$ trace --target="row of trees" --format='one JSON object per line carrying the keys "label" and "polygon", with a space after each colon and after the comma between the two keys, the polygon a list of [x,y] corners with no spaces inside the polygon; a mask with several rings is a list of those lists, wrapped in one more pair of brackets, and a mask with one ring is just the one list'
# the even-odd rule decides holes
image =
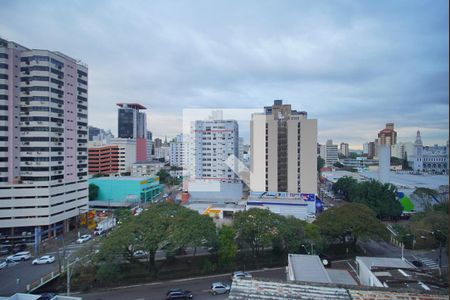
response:
{"label": "row of trees", "polygon": [[194,211],[177,204],[164,202],[151,205],[143,212],[139,216],[133,217],[124,210],[117,214],[121,225],[106,238],[101,246],[97,259],[100,274],[111,271],[111,265],[117,266],[125,261],[133,263],[138,262],[134,254],[138,250],[142,250],[148,253],[146,260],[148,270],[156,276],[158,272],[158,267],[155,261],[157,250],[164,250],[168,256],[173,255],[180,248],[190,247],[194,249],[193,257],[198,247],[208,247],[213,254],[217,254],[219,266],[231,266],[235,260],[239,250],[249,253],[253,257],[263,257],[266,249],[270,248],[284,254],[309,252],[314,248],[315,255],[331,243],[350,243],[355,244],[358,239],[374,239],[387,237],[386,230],[382,223],[376,218],[376,213],[363,204],[353,203],[330,209],[321,214],[315,222],[311,224],[293,217],[285,217],[273,213],[268,210],[255,208],[237,213],[232,226],[222,226],[219,231],[210,217],[201,215]]}
{"label": "row of trees", "polygon": [[405,247],[418,249],[425,248],[435,248],[439,246],[439,244],[445,245],[448,249],[448,226],[449,211],[448,200],[437,204],[429,206],[422,212],[416,214],[408,223],[396,224],[394,227],[399,234],[400,241],[404,243]]}
{"label": "row of trees", "polygon": [[403,208],[401,204],[396,198],[397,191],[395,186],[391,184],[384,184],[378,181],[374,180],[359,182],[355,179],[351,177],[346,176],[339,179],[332,187],[333,192],[343,195],[343,196],[346,201],[363,204],[370,208],[375,212],[377,217],[381,219],[395,219],[400,217],[403,211]]}

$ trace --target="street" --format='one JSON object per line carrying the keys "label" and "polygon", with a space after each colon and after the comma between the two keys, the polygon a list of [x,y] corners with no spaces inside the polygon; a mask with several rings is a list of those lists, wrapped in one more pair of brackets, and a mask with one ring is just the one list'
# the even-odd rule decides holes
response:
{"label": "street", "polygon": [[[231,274],[222,275],[222,274],[190,279],[184,279],[160,282],[124,287],[110,289],[107,291],[84,294],[79,294],[73,295],[80,297],[84,300],[145,300],[164,299],[168,290],[174,288],[179,288],[191,291],[193,294],[195,300],[217,299],[218,300],[227,299],[229,295],[218,295],[214,296],[209,293],[209,289],[212,282],[220,282],[231,283]],[[261,277],[279,280],[286,280],[285,267],[273,269],[255,271],[249,272],[255,277]]]}
{"label": "street", "polygon": [[[27,291],[26,290],[27,285],[54,271],[57,272],[59,267],[58,257],[57,252],[49,252],[44,255],[53,255],[56,259],[54,263],[42,265],[32,265],[32,260],[36,257],[33,257],[29,260],[21,262],[8,264],[7,268],[0,270],[0,296],[10,296],[15,293]],[[66,257],[68,257],[69,261],[73,261],[76,258],[72,255],[79,249],[87,245],[88,244],[77,244],[74,242],[66,246]],[[60,252],[62,256],[63,249],[61,247]],[[92,241],[87,242],[92,244]]]}
{"label": "street", "polygon": [[[390,257],[402,257],[402,249],[396,246],[386,242],[382,241],[376,241],[370,240],[363,242],[359,242],[359,244],[363,249],[367,251],[367,256]],[[403,255],[407,260],[412,261],[421,261],[424,265],[430,269],[435,270],[439,269],[439,249],[427,250],[419,250],[403,249]],[[443,249],[442,250],[442,268],[448,268],[448,258]]]}

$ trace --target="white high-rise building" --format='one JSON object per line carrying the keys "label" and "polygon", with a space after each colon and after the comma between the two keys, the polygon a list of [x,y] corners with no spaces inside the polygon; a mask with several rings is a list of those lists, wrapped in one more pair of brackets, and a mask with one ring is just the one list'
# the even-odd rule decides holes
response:
{"label": "white high-rise building", "polygon": [[38,243],[42,239],[70,229],[76,226],[76,217],[81,213],[87,212],[88,206],[87,162],[87,149],[88,131],[87,127],[88,91],[88,67],[77,60],[55,51],[30,49],[0,38],[0,240],[7,239],[13,242],[17,239]]}
{"label": "white high-rise building", "polygon": [[137,162],[136,155],[136,139],[119,138],[111,139],[111,145],[117,145],[119,148],[119,164],[118,173],[131,172],[133,164]]}
{"label": "white high-rise building", "polygon": [[173,141],[170,142],[170,149],[169,162],[171,166],[180,167],[180,168],[184,167],[185,150],[186,150],[184,146],[183,136],[184,135],[180,134],[175,137]]}
{"label": "white high-rise building", "polygon": [[326,144],[321,146],[320,152],[320,156],[325,160],[325,165],[329,167],[333,166],[337,161],[338,163],[338,146],[333,144],[333,140],[327,140]]}
{"label": "white high-rise building", "polygon": [[252,115],[251,126],[251,160],[250,187],[252,191],[257,192],[267,191],[271,192],[308,193],[317,193],[317,119],[307,119],[307,113],[292,110],[290,104],[283,104],[282,100],[275,100],[274,105],[265,107],[264,113],[256,113]]}
{"label": "white high-rise building", "polygon": [[349,148],[349,144],[347,143],[341,143],[339,149],[340,147],[339,152],[346,157],[349,157],[349,152],[350,154]]}
{"label": "white high-rise building", "polygon": [[239,132],[237,120],[211,120],[201,121],[197,120],[191,126],[191,132],[189,150],[189,174],[192,179],[209,179],[220,180],[237,179],[236,174],[227,166],[225,162],[230,155],[234,155],[237,159],[239,155]]}

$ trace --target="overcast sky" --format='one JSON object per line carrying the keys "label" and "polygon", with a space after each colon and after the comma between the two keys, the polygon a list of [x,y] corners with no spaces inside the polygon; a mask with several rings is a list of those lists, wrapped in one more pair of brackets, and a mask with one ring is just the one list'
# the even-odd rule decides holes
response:
{"label": "overcast sky", "polygon": [[155,136],[172,136],[181,131],[182,108],[260,108],[273,103],[273,99],[282,99],[295,109],[308,111],[308,117],[318,119],[320,143],[330,138],[337,142],[347,142],[355,148],[374,138],[387,122],[394,122],[401,141],[413,141],[416,130],[420,129],[425,144],[444,143],[448,138],[449,116],[449,63],[448,0],[364,1],[168,1],[46,1],[2,0],[0,4],[0,36],[31,48],[56,50],[83,61],[89,65],[89,124],[117,132],[117,102],[140,102],[148,108],[148,124]]}

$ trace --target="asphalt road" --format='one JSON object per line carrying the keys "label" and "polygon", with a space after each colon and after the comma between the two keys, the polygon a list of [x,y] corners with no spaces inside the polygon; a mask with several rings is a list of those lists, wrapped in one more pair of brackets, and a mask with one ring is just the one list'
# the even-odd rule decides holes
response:
{"label": "asphalt road", "polygon": [[[44,255],[53,255],[56,259],[54,263],[42,265],[32,265],[32,260],[36,257],[33,257],[27,261],[15,263],[10,263],[7,268],[0,270],[0,296],[10,296],[15,293],[20,292],[25,292],[27,285],[32,283],[44,276],[45,276],[53,271],[58,271],[59,266],[57,252],[49,252]],[[76,259],[72,254],[82,247],[86,246],[88,244],[77,244],[73,243],[66,246],[66,257],[69,257],[69,261]],[[62,253],[62,249],[60,249],[60,253]],[[91,243],[92,241],[87,242]]]}
{"label": "asphalt road", "polygon": [[22,292],[26,290],[26,285],[30,283],[44,275],[51,273],[53,271],[57,271],[58,267],[57,261],[51,264],[39,265],[32,265],[31,259],[23,262],[9,264],[7,268],[0,270],[0,296],[10,296],[16,292],[20,291]]}
{"label": "asphalt road", "polygon": [[[179,288],[192,291],[195,300],[204,300],[209,299],[220,300],[227,299],[229,295],[218,295],[214,296],[209,293],[209,288],[211,283],[220,281],[228,283],[231,283],[231,274],[221,275],[216,275],[189,279],[185,279],[161,282],[150,283],[146,284],[111,289],[107,291],[97,292],[85,294],[77,294],[72,296],[80,297],[84,300],[148,300],[165,299],[165,296],[168,290],[172,288]],[[281,280],[286,280],[285,268],[274,269],[255,271],[249,271],[254,277],[260,277]]]}

